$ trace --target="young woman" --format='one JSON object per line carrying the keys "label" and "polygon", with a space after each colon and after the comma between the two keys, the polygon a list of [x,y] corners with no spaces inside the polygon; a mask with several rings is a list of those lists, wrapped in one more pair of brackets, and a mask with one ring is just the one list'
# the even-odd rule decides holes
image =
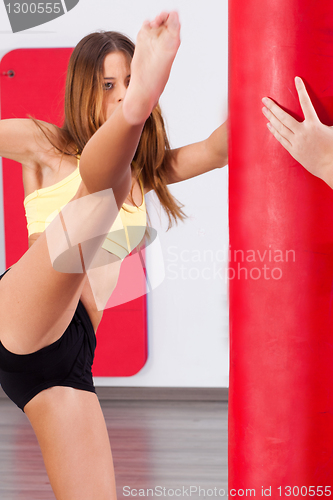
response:
{"label": "young woman", "polygon": [[295,83],[298,94],[301,107],[305,118],[303,122],[299,122],[283,110],[273,101],[266,96],[262,100],[265,106],[262,109],[263,113],[269,121],[267,125],[269,130],[288,152],[304,167],[312,174],[322,179],[333,189],[333,128],[322,124],[319,119],[309,97],[304,84],[300,77],[295,77]]}
{"label": "young woman", "polygon": [[[174,150],[169,148],[158,103],[180,43],[180,26],[177,13],[162,13],[151,22],[145,22],[138,35],[136,49],[126,37],[114,32],[98,33],[86,36],[74,50],[69,66],[65,103],[66,119],[63,128],[34,120],[5,120],[0,122],[0,155],[22,163],[29,234],[29,250],[0,278],[0,383],[9,396],[27,415],[39,441],[50,482],[58,500],[115,500],[116,492],[111,451],[105,422],[93,385],[91,371],[95,346],[95,332],[103,314],[95,299],[94,289],[100,286],[103,290],[101,302],[105,303],[105,294],[110,294],[116,283],[122,258],[143,238],[138,234],[125,244],[112,230],[120,216],[124,226],[145,226],[144,194],[154,189],[167,213],[176,220],[185,216],[167,189],[167,184],[178,182],[225,165],[227,161],[226,123],[222,125],[205,141]],[[113,266],[107,284],[93,271],[106,265]]]}

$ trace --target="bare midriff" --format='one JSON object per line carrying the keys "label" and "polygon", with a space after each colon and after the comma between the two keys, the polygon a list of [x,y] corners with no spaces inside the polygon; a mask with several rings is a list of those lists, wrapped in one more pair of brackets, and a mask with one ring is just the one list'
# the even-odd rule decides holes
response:
{"label": "bare midriff", "polygon": [[31,247],[33,243],[37,240],[42,233],[34,233],[29,236],[28,242],[29,248]]}

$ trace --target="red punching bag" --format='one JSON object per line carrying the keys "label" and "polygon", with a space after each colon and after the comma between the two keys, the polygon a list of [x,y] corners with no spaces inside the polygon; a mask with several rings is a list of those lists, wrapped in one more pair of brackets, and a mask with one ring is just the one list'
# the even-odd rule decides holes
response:
{"label": "red punching bag", "polygon": [[333,225],[333,190],[323,182],[309,173],[291,157],[267,130],[267,121],[262,114],[262,97],[269,96],[301,122],[303,117],[294,83],[296,74],[303,79],[321,122],[333,126],[333,2],[329,0],[229,0],[229,93],[230,139],[229,148],[230,250],[229,261],[230,324],[229,455],[229,498],[260,497],[282,498],[333,496]]}

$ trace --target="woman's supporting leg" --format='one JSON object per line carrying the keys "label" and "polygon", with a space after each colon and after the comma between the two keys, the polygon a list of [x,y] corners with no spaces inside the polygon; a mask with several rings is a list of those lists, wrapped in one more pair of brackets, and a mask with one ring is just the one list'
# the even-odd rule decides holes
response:
{"label": "woman's supporting leg", "polygon": [[[133,60],[132,80],[123,102],[101,128],[95,134],[87,144],[81,156],[80,167],[83,183],[74,199],[83,198],[89,194],[112,188],[118,210],[122,206],[131,188],[130,162],[134,155],[144,123],[165,86],[179,45],[179,30],[178,15],[161,14],[153,23],[146,23],[139,34],[137,47]],[[79,299],[86,277],[85,273],[58,272],[52,266],[45,231],[34,244],[3,278],[0,282],[0,339],[7,349],[18,354],[24,354],[35,351],[57,340],[61,335],[71,320]],[[88,219],[79,211],[75,220],[78,228],[84,228],[89,222],[92,226],[100,221],[101,213],[92,211]],[[89,250],[91,255],[99,249],[103,240],[96,237]],[[115,219],[108,214],[104,214],[110,228]]]}
{"label": "woman's supporting leg", "polygon": [[96,394],[67,387],[53,387],[40,393],[27,404],[24,409],[32,425],[40,445],[49,479],[57,500],[116,500],[116,493],[113,463],[109,439],[103,414]]}

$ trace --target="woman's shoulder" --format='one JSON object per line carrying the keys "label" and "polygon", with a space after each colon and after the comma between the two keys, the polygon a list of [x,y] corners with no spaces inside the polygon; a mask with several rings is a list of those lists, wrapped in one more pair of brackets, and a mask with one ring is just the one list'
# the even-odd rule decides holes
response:
{"label": "woman's shoulder", "polygon": [[38,165],[41,159],[49,155],[60,154],[59,149],[62,143],[61,129],[54,124],[32,118],[16,118],[10,119],[0,120],[0,155],[1,157],[10,159],[22,164],[22,166],[31,168]]}
{"label": "woman's shoulder", "polygon": [[40,120],[34,119],[30,119],[30,126],[33,129],[35,142],[34,146],[37,152],[47,152],[52,150],[57,153],[61,152],[62,148],[63,140],[63,132],[59,127],[54,124]]}
{"label": "woman's shoulder", "polygon": [[75,147],[71,153],[66,155],[62,148],[62,140],[61,129],[55,125],[41,120],[31,119],[28,126],[32,128],[33,136],[30,152],[21,163],[23,168],[23,180],[25,196],[27,196],[34,191],[48,187],[61,181],[73,172],[77,167],[77,160],[75,156]]}
{"label": "woman's shoulder", "polygon": [[31,148],[31,165],[35,165],[38,170],[46,168],[52,170],[54,167],[57,171],[62,165],[62,160],[68,156],[76,164],[76,152],[76,148],[74,147],[67,146],[66,151],[64,149],[64,143],[69,142],[64,140],[64,134],[61,128],[51,123],[40,120],[32,119],[31,118],[29,126],[33,128],[34,139]]}
{"label": "woman's shoulder", "polygon": [[57,136],[57,127],[51,124],[31,119],[24,119],[17,118],[13,119],[0,120],[0,157],[11,159],[24,165],[36,162],[39,152],[47,148],[47,143],[46,134]]}

